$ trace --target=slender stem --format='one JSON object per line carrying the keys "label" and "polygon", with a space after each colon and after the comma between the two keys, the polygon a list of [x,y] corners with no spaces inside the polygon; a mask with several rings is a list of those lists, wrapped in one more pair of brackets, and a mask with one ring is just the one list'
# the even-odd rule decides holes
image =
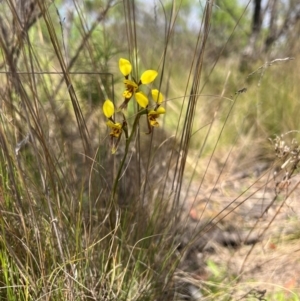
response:
{"label": "slender stem", "polygon": [[114,181],[113,189],[112,190],[111,201],[114,202],[114,200],[118,185],[122,170],[129,150],[129,146],[133,136],[135,134],[138,123],[141,113],[138,113],[135,119],[130,136],[126,139],[126,141],[125,152],[122,160],[116,177]]}

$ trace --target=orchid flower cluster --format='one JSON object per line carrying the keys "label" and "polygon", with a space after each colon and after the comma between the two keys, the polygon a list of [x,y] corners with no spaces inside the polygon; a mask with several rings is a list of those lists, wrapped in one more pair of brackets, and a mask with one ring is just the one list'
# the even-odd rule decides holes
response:
{"label": "orchid flower cluster", "polygon": [[147,122],[150,134],[153,127],[159,126],[157,119],[161,114],[165,114],[165,109],[161,105],[164,99],[162,93],[157,89],[152,89],[151,92],[152,98],[155,103],[154,108],[150,109],[149,106],[149,100],[146,94],[138,89],[140,86],[149,84],[153,82],[157,76],[157,71],[153,70],[147,70],[143,73],[138,82],[131,76],[132,66],[128,60],[121,58],[119,61],[119,68],[124,77],[125,90],[123,93],[124,100],[123,102],[117,111],[122,113],[123,119],[122,123],[116,122],[113,117],[116,111],[113,102],[107,98],[103,105],[103,112],[107,119],[107,125],[111,130],[110,134],[112,147],[112,153],[116,152],[120,140],[123,132],[125,132],[126,138],[128,140],[127,122],[124,114],[122,110],[126,109],[129,102],[134,97],[140,107],[137,117],[138,119],[143,114],[147,114]]}

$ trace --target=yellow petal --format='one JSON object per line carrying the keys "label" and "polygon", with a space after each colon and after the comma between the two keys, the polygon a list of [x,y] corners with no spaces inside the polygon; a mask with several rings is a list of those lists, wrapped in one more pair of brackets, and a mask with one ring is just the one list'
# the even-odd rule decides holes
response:
{"label": "yellow petal", "polygon": [[156,115],[165,114],[165,112],[166,112],[164,108],[160,106],[160,108],[159,106],[156,110],[152,110],[148,112],[149,117],[151,115]]}
{"label": "yellow petal", "polygon": [[114,128],[115,124],[115,123],[110,120],[109,119],[106,123],[108,127],[113,128]]}
{"label": "yellow petal", "polygon": [[142,75],[140,80],[142,84],[148,84],[154,81],[158,74],[157,71],[153,70],[149,70],[145,71]]}
{"label": "yellow petal", "polygon": [[153,100],[157,103],[160,104],[163,102],[163,96],[161,92],[157,89],[154,89],[151,91]]}
{"label": "yellow petal", "polygon": [[109,118],[114,114],[114,105],[112,101],[108,100],[106,100],[103,105],[103,112],[106,117]]}
{"label": "yellow petal", "polygon": [[142,92],[139,92],[135,93],[135,98],[138,103],[142,108],[146,108],[148,104],[148,99],[146,95]]}
{"label": "yellow petal", "polygon": [[156,113],[157,114],[165,114],[166,111],[164,107],[161,106],[157,108]]}
{"label": "yellow petal", "polygon": [[124,83],[127,88],[127,89],[131,89],[136,90],[138,87],[138,85],[133,81],[126,79],[125,78]]}
{"label": "yellow petal", "polygon": [[120,57],[119,64],[119,68],[121,72],[125,77],[129,75],[132,69],[132,65],[131,64],[128,60],[121,58]]}

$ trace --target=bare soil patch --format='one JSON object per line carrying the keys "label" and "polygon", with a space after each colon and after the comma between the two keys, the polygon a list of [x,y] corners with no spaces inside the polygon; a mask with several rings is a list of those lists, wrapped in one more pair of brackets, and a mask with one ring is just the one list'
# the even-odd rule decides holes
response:
{"label": "bare soil patch", "polygon": [[[246,170],[241,171],[237,170],[230,174],[226,173],[218,179],[217,185],[208,185],[199,192],[198,187],[191,188],[184,207],[189,215],[189,222],[187,228],[191,233],[183,238],[183,245],[187,246],[189,241],[195,236],[198,230],[198,236],[187,250],[181,266],[182,270],[188,271],[189,275],[203,283],[215,277],[207,264],[208,260],[213,262],[223,271],[224,283],[231,283],[233,287],[228,287],[232,300],[243,300],[251,290],[270,294],[278,291],[283,292],[287,299],[292,296],[300,295],[300,190],[300,175],[293,176],[289,181],[284,182],[284,170],[274,179],[274,168],[263,162],[255,164]],[[211,183],[216,183],[213,178]]]}

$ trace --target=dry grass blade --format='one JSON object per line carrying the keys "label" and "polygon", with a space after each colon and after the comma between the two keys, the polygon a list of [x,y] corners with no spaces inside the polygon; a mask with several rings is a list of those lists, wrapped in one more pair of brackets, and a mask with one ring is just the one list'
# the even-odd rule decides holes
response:
{"label": "dry grass blade", "polygon": [[212,13],[213,1],[207,1],[205,7],[203,19],[203,23],[199,32],[197,44],[195,48],[194,59],[194,65],[192,83],[192,87],[190,93],[189,92],[187,111],[184,120],[183,131],[181,135],[180,145],[179,149],[180,157],[178,156],[173,183],[179,183],[174,188],[176,192],[176,199],[175,204],[179,205],[179,201],[183,176],[189,148],[192,132],[192,128],[195,116],[200,89],[200,80],[203,64],[203,60],[205,49],[206,44],[209,34],[211,15]]}
{"label": "dry grass blade", "polygon": [[53,48],[60,65],[64,77],[66,90],[68,91],[73,107],[82,141],[85,151],[86,156],[91,156],[91,146],[89,140],[90,140],[88,130],[77,98],[72,81],[70,77],[69,72],[67,65],[63,56],[62,49],[59,43],[56,31],[53,25],[52,21],[52,17],[50,16],[47,4],[43,1],[37,1],[43,18],[47,26],[49,37],[52,43]]}

